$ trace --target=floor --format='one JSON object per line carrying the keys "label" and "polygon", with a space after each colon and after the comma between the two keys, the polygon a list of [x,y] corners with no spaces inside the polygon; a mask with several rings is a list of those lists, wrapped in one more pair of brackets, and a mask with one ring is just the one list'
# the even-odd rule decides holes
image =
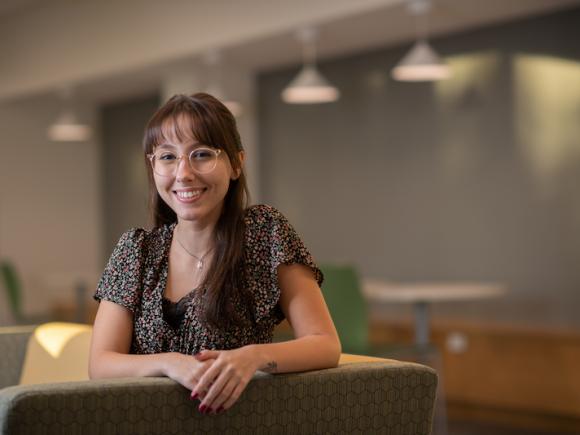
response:
{"label": "floor", "polygon": [[580,427],[578,432],[563,432],[541,431],[526,429],[510,428],[493,425],[469,422],[456,422],[450,421],[448,424],[448,435],[580,435]]}

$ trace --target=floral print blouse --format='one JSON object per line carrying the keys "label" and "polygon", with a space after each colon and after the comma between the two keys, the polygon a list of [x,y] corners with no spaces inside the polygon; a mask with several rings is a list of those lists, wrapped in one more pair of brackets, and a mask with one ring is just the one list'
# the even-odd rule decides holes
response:
{"label": "floral print blouse", "polygon": [[[246,224],[243,281],[253,297],[254,314],[251,318],[250,326],[235,325],[226,330],[220,330],[208,326],[202,320],[200,309],[203,292],[192,290],[181,323],[172,326],[163,315],[163,296],[168,274],[168,257],[175,224],[155,228],[151,230],[133,229],[123,234],[112,254],[98,285],[94,298],[99,301],[106,300],[120,305],[132,312],[134,325],[131,352],[135,354],[146,354],[166,352],[178,352],[192,355],[203,349],[231,349],[251,344],[272,342],[273,328],[285,318],[278,304],[281,290],[278,285],[277,265],[298,263],[311,267],[320,286],[323,278],[312,257],[291,225],[279,211],[268,205],[256,205],[247,209],[245,219]],[[234,308],[247,317],[240,303],[234,302]]]}

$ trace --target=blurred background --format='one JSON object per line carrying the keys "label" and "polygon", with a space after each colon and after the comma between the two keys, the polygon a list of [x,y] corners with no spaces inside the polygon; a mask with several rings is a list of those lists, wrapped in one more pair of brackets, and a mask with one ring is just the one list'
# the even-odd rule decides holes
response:
{"label": "blurred background", "polygon": [[[0,7],[0,251],[5,291],[0,291],[0,325],[50,320],[91,321],[96,307],[90,296],[114,245],[128,227],[148,226],[146,175],[141,145],[143,127],[158,106],[173,94],[207,91],[216,95],[235,112],[247,155],[247,167],[253,203],[271,203],[287,216],[321,265],[348,265],[356,271],[364,301],[369,341],[374,345],[416,342],[418,308],[424,308],[443,381],[449,434],[580,433],[580,194],[580,0],[295,0],[195,0],[149,1],[1,0]],[[412,296],[419,286],[432,296]]]}

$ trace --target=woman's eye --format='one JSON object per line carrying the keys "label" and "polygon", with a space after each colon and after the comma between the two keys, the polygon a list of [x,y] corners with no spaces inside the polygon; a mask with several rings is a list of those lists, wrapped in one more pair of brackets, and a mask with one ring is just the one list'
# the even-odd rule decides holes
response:
{"label": "woman's eye", "polygon": [[212,158],[215,155],[209,150],[201,149],[193,152],[193,158],[197,160],[203,160]]}
{"label": "woman's eye", "polygon": [[174,154],[170,153],[162,153],[156,158],[161,161],[171,161],[176,159],[176,157]]}

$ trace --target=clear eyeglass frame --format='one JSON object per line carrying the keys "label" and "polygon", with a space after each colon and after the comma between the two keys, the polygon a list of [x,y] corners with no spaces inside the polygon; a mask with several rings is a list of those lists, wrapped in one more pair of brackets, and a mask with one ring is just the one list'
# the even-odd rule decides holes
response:
{"label": "clear eyeglass frame", "polygon": [[[198,147],[194,149],[188,154],[177,155],[176,158],[175,163],[169,166],[174,166],[168,173],[160,172],[156,167],[155,161],[157,156],[162,154],[165,151],[161,151],[154,153],[147,154],[147,157],[150,161],[153,170],[157,175],[167,177],[175,175],[180,162],[185,156],[192,171],[202,174],[206,174],[211,172],[215,169],[219,157],[222,151],[222,149],[204,146],[202,147]],[[206,151],[213,154],[212,163],[208,168],[204,168],[204,170],[200,170],[196,166],[193,159],[194,153],[198,153],[201,151]]]}

